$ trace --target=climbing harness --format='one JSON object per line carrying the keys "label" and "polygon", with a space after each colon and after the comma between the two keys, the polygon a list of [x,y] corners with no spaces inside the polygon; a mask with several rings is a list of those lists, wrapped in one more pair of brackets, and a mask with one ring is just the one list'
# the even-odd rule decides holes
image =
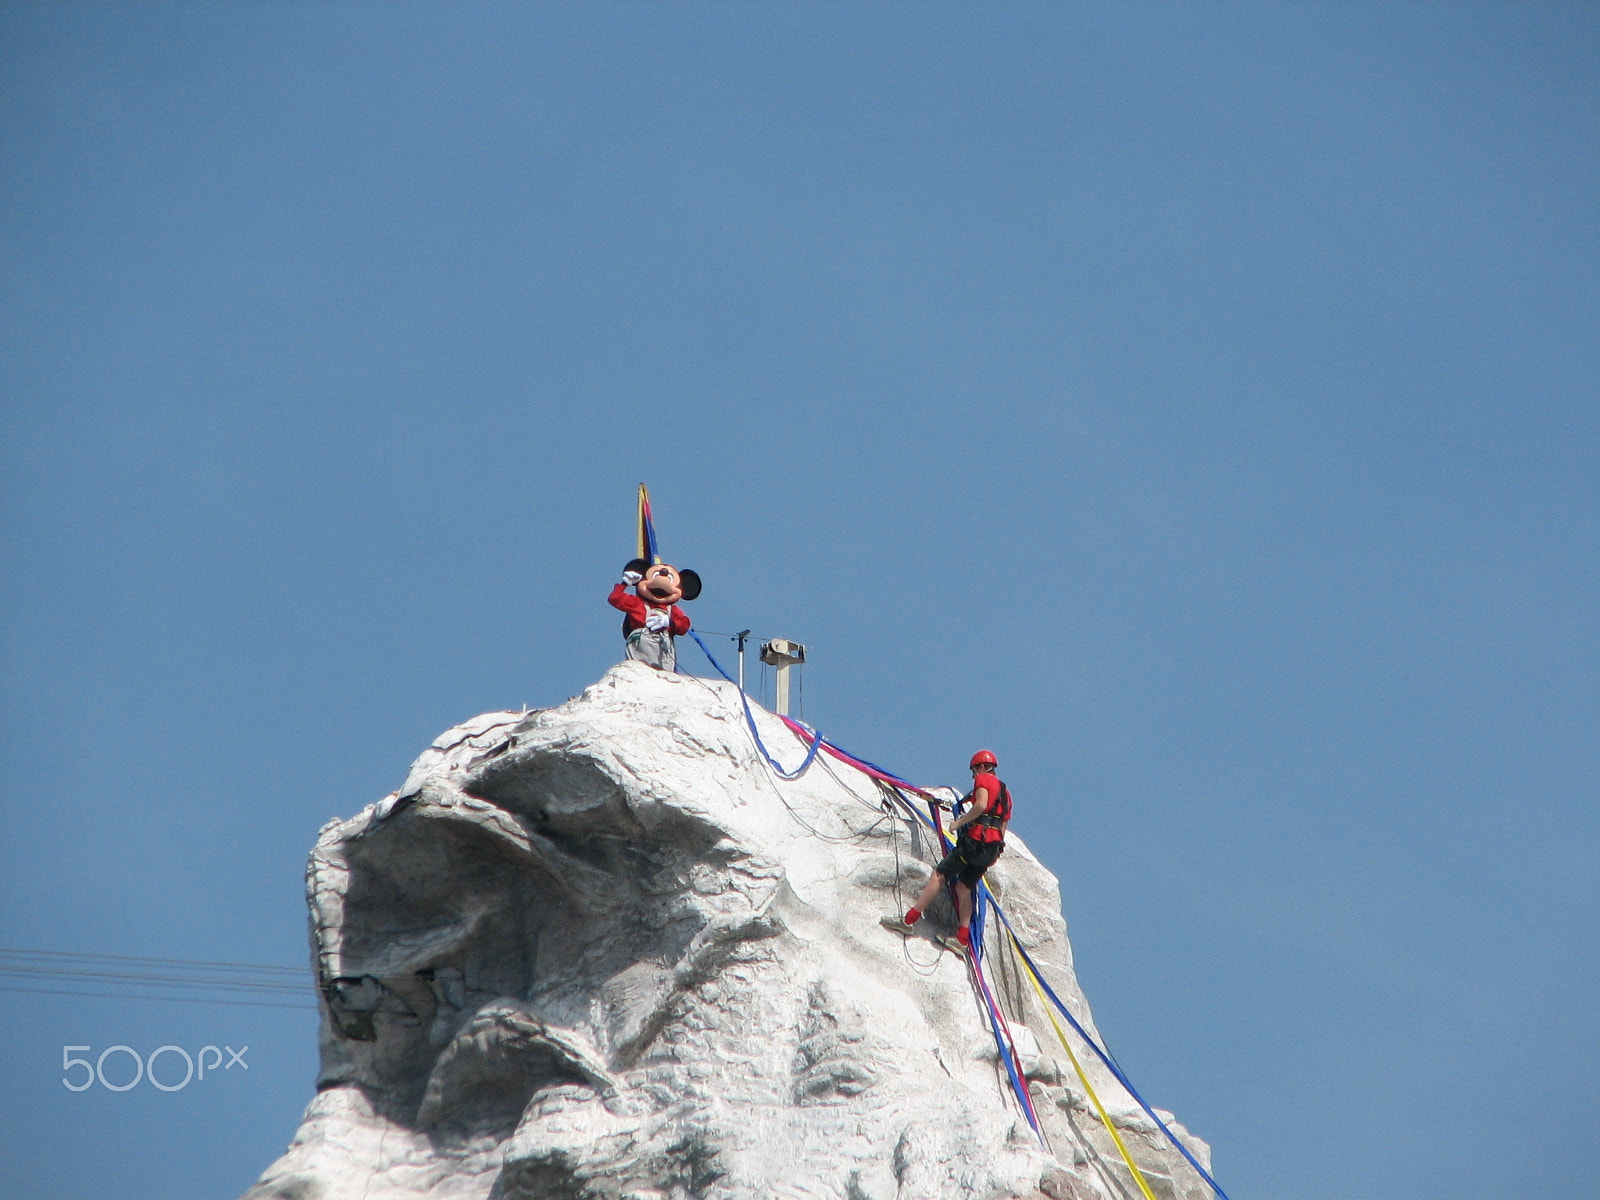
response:
{"label": "climbing harness", "polygon": [[972,840],[980,842],[1003,842],[1004,831],[1012,816],[1012,807],[1011,798],[1007,787],[1003,781],[995,780],[999,785],[999,792],[988,808],[969,823],[969,828],[986,831],[981,837],[978,833],[971,834]]}

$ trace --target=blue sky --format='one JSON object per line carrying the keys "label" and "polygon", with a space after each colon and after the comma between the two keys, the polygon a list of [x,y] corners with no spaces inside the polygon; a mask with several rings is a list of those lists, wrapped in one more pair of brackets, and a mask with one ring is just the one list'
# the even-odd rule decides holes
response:
{"label": "blue sky", "polygon": [[[1600,473],[1600,12],[1593,5],[11,5],[0,11],[0,537],[4,537],[0,946],[295,965],[306,958],[301,870],[320,824],[385,795],[435,733],[481,710],[561,702],[620,657],[607,590],[632,548],[633,487],[650,482],[666,557],[704,575],[695,623],[807,642],[804,714],[840,743],[925,782],[959,782],[972,748],[992,744],[1017,798],[1016,829],[1059,876],[1081,980],[1112,1048],[1144,1093],[1214,1144],[1216,1175],[1235,1200],[1556,1200],[1589,1192],[1599,1148],[1600,858],[1597,583]],[[304,1012],[0,993],[0,1197],[236,1195],[282,1150],[312,1092],[315,1020]],[[250,1044],[250,1067],[174,1093],[63,1089],[62,1046]]]}

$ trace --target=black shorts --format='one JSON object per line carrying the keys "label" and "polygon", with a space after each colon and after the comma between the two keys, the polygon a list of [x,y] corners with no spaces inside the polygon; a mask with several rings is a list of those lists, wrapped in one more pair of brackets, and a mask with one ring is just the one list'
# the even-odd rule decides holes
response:
{"label": "black shorts", "polygon": [[950,853],[941,861],[936,869],[947,880],[955,880],[973,889],[982,878],[985,872],[999,857],[1003,849],[1003,842],[977,842],[963,837],[958,839]]}

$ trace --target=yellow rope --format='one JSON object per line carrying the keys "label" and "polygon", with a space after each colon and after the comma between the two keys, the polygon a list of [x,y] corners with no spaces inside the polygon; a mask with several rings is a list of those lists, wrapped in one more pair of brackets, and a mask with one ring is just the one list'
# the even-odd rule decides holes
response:
{"label": "yellow rope", "polygon": [[1124,1142],[1100,1101],[1045,996],[1036,973],[1019,951],[1015,936],[1008,931],[1014,956],[1026,972],[1038,995],[1041,1006],[1048,1017],[1078,1077],[1115,1144],[1123,1160],[1146,1200],[1157,1200],[1142,1173],[1133,1160]]}

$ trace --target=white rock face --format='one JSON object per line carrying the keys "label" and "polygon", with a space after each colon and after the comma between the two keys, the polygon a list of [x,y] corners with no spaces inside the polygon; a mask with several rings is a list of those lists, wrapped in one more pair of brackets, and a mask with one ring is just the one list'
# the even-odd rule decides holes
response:
{"label": "white rock face", "polygon": [[[886,808],[872,780],[822,756],[794,783],[777,779],[757,757],[733,686],[624,662],[576,699],[548,711],[486,714],[448,732],[420,757],[401,791],[322,831],[307,871],[315,961],[324,985],[319,1089],[290,1148],[245,1196],[286,1200],[686,1200],[690,1197],[855,1200],[1032,1197],[1122,1200],[1139,1196],[1031,990],[990,928],[989,977],[1018,1039],[1049,1149],[1031,1132],[1004,1075],[965,961],[931,939],[954,919],[942,900],[910,939],[880,927],[880,917],[902,914],[937,856],[928,834]],[[1094,1026],[1075,978],[1055,880],[1014,836],[987,878],[1043,972],[1086,1029]],[[1075,1043],[1095,1088],[1161,1200],[1203,1200],[1209,1190],[1119,1086]],[[756,709],[762,737],[784,764],[798,764],[803,748],[775,717]],[[1174,1129],[1209,1167],[1206,1145]]]}

